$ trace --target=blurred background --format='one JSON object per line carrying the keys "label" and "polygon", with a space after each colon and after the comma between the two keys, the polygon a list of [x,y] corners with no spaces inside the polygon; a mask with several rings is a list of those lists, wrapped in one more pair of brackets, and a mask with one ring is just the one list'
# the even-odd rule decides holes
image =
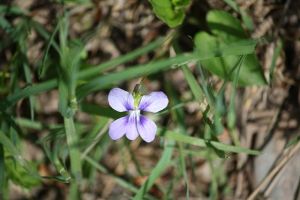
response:
{"label": "blurred background", "polygon": [[[164,0],[160,1],[134,0],[68,0],[64,1],[46,0],[3,0],[0,5],[0,77],[1,115],[0,177],[1,199],[54,199],[156,199],[273,199],[300,200],[300,128],[300,1],[282,0]],[[153,143],[146,143],[139,139],[131,142],[125,138],[113,142],[108,136],[107,131],[110,123],[121,115],[108,107],[107,94],[111,88],[118,87],[132,92],[137,83],[142,83],[147,92],[163,90],[171,100],[167,109],[157,114],[149,115],[159,127],[158,135]],[[227,53],[222,47],[240,41],[240,37],[256,43],[252,58],[242,64],[240,79],[217,70],[219,65],[232,67],[245,58],[233,56],[248,54],[246,47],[238,43],[238,50]],[[184,57],[185,53],[198,52],[200,56],[207,55],[215,45],[215,39],[221,47],[220,56],[229,55],[236,60],[210,60],[199,63],[194,57]],[[214,26],[215,20],[223,26]],[[215,121],[212,129],[210,120]]]}

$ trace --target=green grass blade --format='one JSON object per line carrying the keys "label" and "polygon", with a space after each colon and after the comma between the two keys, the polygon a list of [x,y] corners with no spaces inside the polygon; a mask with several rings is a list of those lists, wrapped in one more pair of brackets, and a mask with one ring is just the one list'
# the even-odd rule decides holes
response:
{"label": "green grass blade", "polygon": [[[28,65],[26,64],[24,64],[23,67],[24,69],[26,82],[30,84],[31,86],[32,82],[32,79],[30,69]],[[30,112],[31,120],[34,120],[34,112],[35,98],[33,96],[29,96]]]}
{"label": "green grass blade", "polygon": [[127,80],[134,78],[148,75],[152,74],[161,70],[167,69],[171,67],[175,64],[179,64],[180,63],[189,61],[196,58],[197,57],[193,54],[183,54],[169,59],[165,59],[144,65],[145,64],[141,65],[134,66],[120,72],[113,73],[103,76],[96,78],[84,85],[78,88],[77,95],[79,99],[80,99],[86,96],[92,92],[97,90],[106,88],[114,84]]}
{"label": "green grass blade", "polygon": [[[99,163],[98,163],[88,156],[87,155],[84,159],[91,165],[101,172],[107,174],[111,177],[121,186],[126,189],[127,189],[132,192],[137,193],[139,191],[136,186],[133,185],[129,182],[109,172],[108,169],[107,169]],[[149,195],[145,195],[146,198],[152,200],[156,198],[154,198]]]}
{"label": "green grass blade", "polygon": [[[186,188],[186,199],[189,199],[189,179],[186,170],[185,154],[183,152],[185,147],[183,143],[182,142],[178,142],[179,152],[179,163],[181,172],[181,176],[183,176]],[[181,108],[174,110],[170,110],[173,121],[177,121],[178,123],[177,122],[180,132],[181,132],[186,135],[189,134],[186,132],[187,128],[185,124],[185,119],[184,112],[183,108]],[[166,88],[169,98],[173,100],[169,102],[171,107],[180,103],[180,100],[176,94],[175,90],[174,89],[169,82],[166,82]]]}
{"label": "green grass blade", "polygon": [[160,136],[162,136],[168,139],[169,139],[186,143],[201,147],[207,147],[207,144],[209,144],[216,148],[216,149],[227,152],[238,153],[243,153],[251,155],[258,155],[260,152],[256,150],[253,150],[246,148],[238,146],[234,146],[226,144],[221,143],[216,141],[210,141],[199,138],[191,137],[193,136],[188,136],[172,131],[166,131],[164,130],[162,131],[164,134]]}
{"label": "green grass blade", "polygon": [[[162,60],[144,65],[139,65],[128,69],[121,72],[110,74],[104,77],[100,77],[99,79],[95,79],[91,81],[80,90],[79,95],[83,96],[91,92],[96,90],[105,88],[114,83],[118,83],[125,80],[145,75],[149,75],[159,71],[160,70],[164,70],[170,68],[172,64],[178,64],[192,60],[204,60],[216,57],[232,55],[240,55],[249,54],[253,53],[256,42],[255,40],[244,40],[246,41],[241,41],[225,47],[225,48],[207,53],[199,57],[199,55],[191,54],[180,55],[176,57],[169,59]],[[49,80],[49,81],[31,86],[14,93],[8,96],[5,100],[0,103],[0,108],[5,109],[15,104],[19,100],[26,97],[48,91],[56,87],[58,82],[55,80]],[[86,73],[86,71],[81,71],[78,75],[78,79],[85,79],[91,73]],[[88,93],[83,91],[84,88],[89,89]],[[95,85],[93,84],[99,84],[101,85]],[[101,84],[104,84],[103,87]]]}
{"label": "green grass blade", "polygon": [[153,185],[155,181],[161,174],[170,164],[171,163],[171,159],[174,147],[173,146],[174,142],[173,141],[171,142],[166,142],[166,144],[164,146],[164,150],[162,155],[161,158],[158,163],[152,171],[148,178],[145,182],[141,187],[135,196],[134,196],[133,200],[139,200],[143,199],[143,198],[151,188]]}
{"label": "green grass blade", "polygon": [[[235,102],[237,86],[240,72],[242,65],[246,57],[244,54],[243,56],[241,56],[237,65],[236,69],[235,69],[234,69],[235,74],[233,82],[233,86],[231,95],[230,96],[230,100],[229,107],[227,113],[227,123],[229,131],[230,136],[234,144],[237,146],[240,144],[235,128],[236,123]],[[235,71],[236,70],[236,72]]]}
{"label": "green grass blade", "polygon": [[4,199],[4,193],[6,180],[5,173],[5,156],[4,152],[3,145],[0,145],[0,198],[3,199]]}
{"label": "green grass blade", "polygon": [[24,15],[25,13],[24,11],[17,6],[8,5],[10,6],[2,5],[0,5],[0,13],[3,13],[13,15]]}
{"label": "green grass blade", "polygon": [[[71,179],[71,177],[68,171],[67,171],[59,158],[58,154],[58,150],[57,146],[61,146],[61,144],[57,144],[57,142],[56,141],[63,141],[65,137],[64,133],[63,128],[58,128],[51,130],[49,134],[38,141],[42,145],[45,152],[50,161],[55,167],[59,173],[61,175],[58,177],[46,177],[49,178],[56,178],[60,181],[64,182],[65,183],[69,183]],[[54,145],[51,145],[51,140],[56,140],[55,142]],[[51,146],[53,146],[53,150],[51,152]]]}
{"label": "green grass blade", "polygon": [[0,106],[3,110],[13,105],[19,100],[23,98],[30,97],[28,96],[34,95],[51,90],[57,86],[57,82],[56,80],[52,80],[50,81],[49,81],[31,86],[29,86],[8,96],[5,100],[0,102]]}
{"label": "green grass blade", "polygon": [[[164,40],[163,38],[160,38],[155,41],[145,46],[146,47],[139,48],[125,55],[96,66],[91,66],[87,69],[81,71],[78,75],[78,79],[85,79],[99,74],[105,70],[116,66],[132,60],[143,54],[147,53],[161,45]],[[56,87],[57,85],[57,80],[50,80],[43,83],[37,84],[31,87],[27,87],[7,97],[4,101],[0,103],[0,108],[6,108],[11,106],[15,104],[19,100],[26,97],[48,91]],[[39,24],[32,22],[42,35],[49,41],[50,36]],[[53,43],[54,48],[59,52],[59,46],[55,43]]]}
{"label": "green grass blade", "polygon": [[74,144],[77,144],[78,140],[74,123],[73,118],[66,118],[65,116],[64,120],[66,136],[69,149],[70,158],[71,164],[71,168],[72,174],[75,178],[76,182],[78,182],[81,180],[82,174],[81,169],[80,152],[76,145]]}
{"label": "green grass blade", "polygon": [[182,68],[182,70],[190,88],[194,96],[197,101],[202,102],[205,100],[205,96],[203,94],[202,90],[197,81],[193,75],[190,70],[187,66],[188,65],[183,65]]}
{"label": "green grass blade", "polygon": [[269,72],[270,70],[269,75],[269,84],[271,84],[273,80],[274,73],[276,65],[276,62],[278,58],[283,47],[283,43],[282,40],[279,40],[276,45],[272,58],[272,60],[269,70],[270,68]]}
{"label": "green grass blade", "polygon": [[[36,32],[47,41],[50,40],[51,36],[49,32],[45,29],[43,25],[38,22],[33,20],[29,20],[30,26],[35,29]],[[56,51],[59,52],[59,48],[60,49],[58,45],[54,40],[52,43],[52,44]]]}
{"label": "green grass blade", "polygon": [[158,39],[154,41],[143,47],[136,49],[129,53],[119,57],[111,60],[99,65],[93,66],[89,66],[89,68],[84,70],[79,74],[79,78],[81,78],[85,79],[90,77],[94,77],[94,76],[99,74],[105,70],[107,70],[119,65],[135,59],[140,56],[145,54],[161,46],[166,39],[164,38],[158,38]]}
{"label": "green grass blade", "polygon": [[108,107],[104,107],[100,105],[98,105],[87,103],[82,103],[81,106],[81,111],[94,115],[97,115],[111,118],[116,119],[121,117],[125,115],[125,113],[123,113],[115,112],[112,108]]}
{"label": "green grass blade", "polygon": [[35,121],[30,120],[25,118],[16,118],[15,121],[18,126],[32,129],[39,130],[48,129],[53,128],[51,129],[63,127],[61,125],[57,124],[45,124]]}
{"label": "green grass blade", "polygon": [[[40,78],[44,77],[44,75],[46,71],[47,67],[46,69],[46,64],[45,64],[48,57],[48,54],[51,46],[52,46],[57,50],[59,50],[56,45],[57,45],[54,40],[54,38],[57,33],[59,29],[59,24],[58,22],[55,28],[48,41],[47,48],[46,46],[46,50],[43,57],[41,66],[37,69],[39,69],[38,72]],[[59,51],[57,52],[60,53]]]}

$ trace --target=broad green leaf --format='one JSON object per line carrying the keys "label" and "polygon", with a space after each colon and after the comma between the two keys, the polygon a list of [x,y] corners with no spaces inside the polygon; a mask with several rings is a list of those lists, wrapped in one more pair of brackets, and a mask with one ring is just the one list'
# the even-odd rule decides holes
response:
{"label": "broad green leaf", "polygon": [[251,16],[248,15],[247,12],[239,7],[235,0],[224,0],[224,2],[237,12],[240,13],[242,20],[244,25],[247,29],[252,31],[254,28],[253,22]]}
{"label": "broad green leaf", "polygon": [[153,10],[157,17],[161,19],[164,22],[170,27],[173,28],[181,24],[183,21],[185,17],[185,9],[188,4],[189,4],[190,0],[149,0],[153,8]]}
{"label": "broad green leaf", "polygon": [[[239,21],[235,18],[229,14],[223,11],[210,11],[207,16],[208,25],[213,35],[209,34],[205,32],[199,32],[195,37],[195,45],[200,57],[207,54],[207,53],[217,49],[222,49],[231,48],[228,50],[236,53],[233,55],[220,57],[207,60],[201,62],[204,67],[212,73],[218,76],[223,79],[233,81],[235,74],[232,72],[239,58],[240,57],[235,55],[247,55],[241,67],[241,70],[239,74],[238,84],[239,86],[256,85],[262,85],[266,84],[266,81],[262,71],[262,69],[254,53],[255,49],[256,42],[253,40],[247,40],[247,36],[243,30],[241,25]],[[251,52],[245,54],[245,49],[247,49]],[[232,48],[232,44],[236,44],[234,48]]]}
{"label": "broad green leaf", "polygon": [[229,42],[248,38],[242,27],[238,19],[237,19],[230,14],[224,11],[212,10],[207,15],[206,19],[209,27],[212,33],[227,42]]}

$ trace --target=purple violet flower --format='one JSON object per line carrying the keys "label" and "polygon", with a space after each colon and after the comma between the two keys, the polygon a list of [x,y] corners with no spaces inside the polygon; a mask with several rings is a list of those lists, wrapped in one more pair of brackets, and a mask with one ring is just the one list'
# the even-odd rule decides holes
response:
{"label": "purple violet flower", "polygon": [[151,92],[150,94],[142,96],[142,95],[134,93],[133,95],[126,91],[119,88],[114,88],[109,92],[108,99],[109,105],[115,110],[119,112],[123,112],[127,111],[128,115],[120,118],[114,121],[110,124],[109,131],[109,135],[113,140],[117,140],[126,134],[126,137],[130,140],[134,140],[140,135],[143,140],[147,142],[150,142],[154,140],[157,129],[156,125],[153,121],[142,115],[141,116],[141,111],[145,111],[155,113],[160,111],[167,107],[168,103],[168,99],[164,92]]}

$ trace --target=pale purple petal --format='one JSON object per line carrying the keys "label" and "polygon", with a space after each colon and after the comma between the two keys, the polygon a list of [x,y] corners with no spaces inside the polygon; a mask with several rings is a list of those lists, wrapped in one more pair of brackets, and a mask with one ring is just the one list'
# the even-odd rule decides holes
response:
{"label": "pale purple petal", "polygon": [[138,136],[139,134],[137,128],[137,124],[139,121],[139,112],[138,114],[134,112],[130,113],[130,114],[128,118],[128,121],[126,129],[126,137],[130,140],[135,140]]}
{"label": "pale purple petal", "polygon": [[119,88],[114,88],[109,92],[108,99],[109,105],[115,110],[121,112],[132,110],[134,107],[134,100],[132,95],[128,92]]}
{"label": "pale purple petal", "polygon": [[128,116],[124,116],[126,117],[122,117],[112,122],[109,127],[109,136],[112,138],[110,139],[116,140],[120,138],[125,134],[126,130],[126,128],[128,120]]}
{"label": "pale purple petal", "polygon": [[139,134],[142,138],[144,141],[148,142],[148,143],[153,141],[155,139],[155,135],[157,130],[157,127],[155,123],[151,120],[150,120],[144,116],[143,117],[141,114],[139,123],[137,123],[137,127]]}
{"label": "pale purple petal", "polygon": [[155,113],[160,111],[167,107],[169,100],[168,102],[168,97],[162,92],[152,92],[148,95],[143,96],[139,104],[139,109],[143,111],[146,111]]}

